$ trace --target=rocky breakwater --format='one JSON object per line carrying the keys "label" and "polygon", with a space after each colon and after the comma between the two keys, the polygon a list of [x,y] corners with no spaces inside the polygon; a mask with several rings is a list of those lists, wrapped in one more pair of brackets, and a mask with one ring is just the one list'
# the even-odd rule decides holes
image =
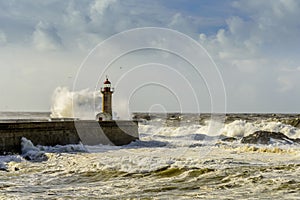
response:
{"label": "rocky breakwater", "polygon": [[300,138],[294,139],[287,136],[280,132],[261,131],[257,131],[245,137],[244,136],[241,140],[241,143],[258,144],[272,144],[276,142],[278,143],[289,144],[300,144]]}

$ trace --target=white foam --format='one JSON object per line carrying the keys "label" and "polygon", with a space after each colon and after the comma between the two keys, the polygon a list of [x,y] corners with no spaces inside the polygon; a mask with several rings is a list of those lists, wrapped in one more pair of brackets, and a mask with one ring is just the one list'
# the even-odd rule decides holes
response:
{"label": "white foam", "polygon": [[117,146],[105,145],[100,144],[98,145],[91,146],[89,145],[85,145],[84,148],[86,152],[93,153],[105,152],[114,150],[118,150],[122,148],[121,146]]}
{"label": "white foam", "polygon": [[84,119],[95,119],[95,113],[100,111],[101,100],[100,93],[86,89],[79,91],[71,91],[65,87],[57,87],[54,92],[52,96],[51,117],[54,118],[70,118],[74,117]]}
{"label": "white foam", "polygon": [[[194,124],[182,124],[178,127],[174,126],[167,126],[162,122],[158,123],[158,121],[150,121],[147,123],[139,124],[140,142],[135,142],[131,144],[131,147],[190,147],[194,147],[206,145],[213,146],[217,143],[220,138],[219,136],[222,135],[229,137],[234,137],[239,138],[250,135],[256,131],[261,130],[275,132],[281,132],[287,136],[291,138],[298,138],[300,135],[300,130],[290,125],[284,124],[280,122],[264,121],[251,122],[247,122],[243,120],[236,120],[228,124],[225,124],[218,130],[215,131],[219,134],[211,134],[210,125],[212,124],[208,120],[204,125]],[[285,145],[292,144],[288,141],[284,141],[280,142],[276,141],[272,141],[272,144]]]}
{"label": "white foam", "polygon": [[41,145],[34,146],[32,142],[29,140],[23,137],[21,140],[22,152],[22,156],[28,160],[35,161],[43,161],[47,160],[46,152],[47,153],[61,153],[70,152],[68,153],[77,152],[87,152],[87,150],[85,146],[81,144],[82,143],[76,145],[72,144],[66,145],[57,145],[52,147],[50,146],[39,146]]}
{"label": "white foam", "polygon": [[260,130],[252,123],[250,123],[243,120],[236,120],[230,123],[225,125],[219,132],[221,134],[230,137],[242,137],[250,134],[258,130]]}
{"label": "white foam", "polygon": [[62,145],[58,145],[51,147],[53,146],[42,146],[38,145],[37,147],[38,147],[40,151],[44,151],[48,153],[60,153],[77,152],[87,152],[87,148],[81,142],[80,144],[76,144]]}
{"label": "white foam", "polygon": [[150,124],[152,123],[144,125],[139,125],[139,132],[140,134],[145,133],[150,134],[154,136],[156,135],[171,136],[175,137],[180,136],[185,136],[193,134],[203,134],[207,133],[207,127],[199,125],[192,124],[190,125],[182,125],[177,127],[171,126],[169,126],[169,127],[162,124]]}
{"label": "white foam", "polygon": [[259,130],[274,132],[280,132],[291,138],[299,138],[300,136],[300,130],[297,128],[290,125],[284,124],[280,122],[265,121],[257,122],[247,122],[243,120],[237,120],[225,125],[220,131],[219,133],[230,137],[240,137],[247,136]]}
{"label": "white foam", "polygon": [[[294,147],[293,149],[285,148],[281,148],[274,146],[237,144],[232,146],[212,146],[202,146],[198,148],[186,148],[182,147],[172,148],[165,147],[147,148],[131,148],[127,149],[123,148],[112,148],[101,146],[97,147],[103,149],[108,148],[108,151],[101,151],[96,153],[82,154],[72,156],[66,155],[69,159],[65,162],[76,163],[70,167],[71,171],[75,170],[84,171],[111,170],[120,171],[130,173],[146,173],[155,171],[159,169],[177,167],[181,168],[206,167],[216,167],[217,169],[235,164],[239,165],[239,163],[232,163],[233,158],[242,159],[244,163],[248,163],[257,164],[258,162],[265,163],[270,162],[270,159],[275,162],[293,161],[298,158],[299,152],[299,147]],[[212,159],[215,161],[210,164],[204,161],[208,159]],[[289,156],[281,156],[278,154],[284,154]],[[241,157],[240,153],[245,155]]]}
{"label": "white foam", "polygon": [[11,162],[21,162],[23,160],[21,156],[17,155],[8,155],[4,156],[0,156],[0,170],[4,170],[4,171],[8,170],[7,164]]}
{"label": "white foam", "polygon": [[22,137],[21,141],[22,151],[22,156],[28,160],[35,161],[43,161],[47,160],[47,158],[44,151],[40,151],[40,149],[33,145],[33,143],[29,140],[25,139],[27,138]]}

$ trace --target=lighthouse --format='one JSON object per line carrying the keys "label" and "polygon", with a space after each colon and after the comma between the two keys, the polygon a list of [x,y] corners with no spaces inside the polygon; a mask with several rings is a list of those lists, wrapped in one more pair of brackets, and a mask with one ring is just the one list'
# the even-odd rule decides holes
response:
{"label": "lighthouse", "polygon": [[50,146],[72,144],[78,144],[79,142],[85,145],[97,145],[101,144],[106,145],[126,145],[139,139],[138,126],[138,121],[134,120],[112,120],[112,95],[114,91],[108,78],[106,77],[103,88],[100,89],[102,96],[102,113],[98,113],[96,116],[96,121],[92,120],[70,119],[66,120],[57,118],[58,119],[53,118],[46,121],[44,120],[34,120],[34,121],[26,119],[10,120],[0,120],[0,133],[1,137],[0,142],[0,155],[5,155],[8,153],[21,153],[21,140],[26,137],[29,140],[34,142],[34,144],[39,144],[45,146]]}
{"label": "lighthouse", "polygon": [[102,114],[106,116],[105,118],[107,119],[108,117],[111,121],[112,117],[112,100],[113,88],[111,87],[111,83],[108,79],[108,77],[106,77],[106,79],[104,83],[104,87],[101,88],[102,98]]}

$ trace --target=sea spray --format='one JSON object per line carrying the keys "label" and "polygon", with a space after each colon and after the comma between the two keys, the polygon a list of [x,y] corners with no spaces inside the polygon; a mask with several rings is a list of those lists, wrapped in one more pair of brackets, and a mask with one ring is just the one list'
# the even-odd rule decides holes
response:
{"label": "sea spray", "polygon": [[[99,145],[95,146],[71,145],[51,147],[41,146],[33,146],[29,142],[25,142],[23,155],[29,151],[36,153],[43,151],[47,157],[48,161],[38,162],[27,161],[21,157],[0,156],[0,161],[4,164],[0,173],[0,199],[38,199],[57,198],[66,199],[71,197],[75,199],[95,199],[99,198],[106,199],[197,199],[299,199],[300,173],[300,145],[286,143],[266,144],[242,144],[240,138],[252,134],[254,130],[263,129],[273,131],[280,131],[290,136],[297,137],[300,129],[287,124],[261,120],[264,117],[248,120],[239,115],[235,115],[235,119],[225,124],[226,129],[220,129],[220,133],[235,136],[236,140],[229,142],[218,139],[215,143],[208,140],[203,140],[203,135],[207,135],[209,123],[200,123],[187,117],[181,120],[180,126],[166,124],[164,119],[159,120],[161,124],[149,120],[139,124],[140,140],[125,146],[117,146]],[[85,149],[86,146],[89,152],[81,153],[73,153]]]}
{"label": "sea spray", "polygon": [[100,113],[101,101],[100,93],[96,91],[91,91],[90,89],[86,89],[78,91],[71,91],[66,87],[57,87],[54,92],[52,96],[51,117],[54,118],[71,118],[76,117],[74,118],[89,119],[95,119],[95,113]]}
{"label": "sea spray", "polygon": [[300,131],[299,129],[295,127],[281,122],[267,121],[264,120],[260,121],[252,122],[248,122],[244,120],[236,120],[232,122],[225,125],[219,132],[219,134],[224,135],[230,137],[242,137],[247,136],[259,130],[274,132],[280,132],[291,138],[299,138],[300,136]]}
{"label": "sea spray", "polygon": [[38,147],[34,146],[32,142],[31,141],[26,139],[27,138],[22,137],[21,141],[22,151],[22,156],[27,160],[39,162],[42,161],[46,161],[48,159],[44,151],[40,151],[40,149]]}
{"label": "sea spray", "polygon": [[21,143],[22,157],[23,157],[27,160],[33,161],[36,162],[44,161],[48,160],[47,153],[71,153],[82,152],[86,152],[88,151],[84,145],[80,143],[80,144],[59,145],[53,146],[43,146],[39,145],[35,146],[31,141],[23,137],[21,139]]}
{"label": "sea spray", "polygon": [[20,162],[24,159],[19,155],[8,155],[4,156],[0,156],[0,171],[7,171],[9,170],[7,165],[11,162]]}

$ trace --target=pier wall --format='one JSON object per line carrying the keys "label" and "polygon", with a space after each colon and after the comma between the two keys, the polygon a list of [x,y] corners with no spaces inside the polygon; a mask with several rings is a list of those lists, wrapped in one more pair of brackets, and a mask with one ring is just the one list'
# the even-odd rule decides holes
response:
{"label": "pier wall", "polygon": [[33,145],[54,146],[56,145],[77,144],[81,142],[85,145],[110,144],[111,145],[125,145],[139,138],[138,133],[138,125],[136,121],[101,121],[101,122],[89,120],[79,120],[75,121],[60,121],[22,122],[0,122],[0,154],[13,153],[21,153],[21,138],[24,137],[32,141]]}

